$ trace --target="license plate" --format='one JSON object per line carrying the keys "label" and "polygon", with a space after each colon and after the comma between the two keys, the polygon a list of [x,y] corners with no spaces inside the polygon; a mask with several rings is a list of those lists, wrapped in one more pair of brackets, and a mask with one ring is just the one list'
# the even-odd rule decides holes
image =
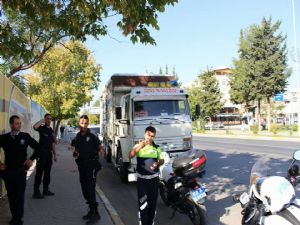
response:
{"label": "license plate", "polygon": [[194,190],[191,191],[191,193],[192,199],[196,202],[200,200],[206,196],[206,193],[204,188],[200,187],[198,189]]}

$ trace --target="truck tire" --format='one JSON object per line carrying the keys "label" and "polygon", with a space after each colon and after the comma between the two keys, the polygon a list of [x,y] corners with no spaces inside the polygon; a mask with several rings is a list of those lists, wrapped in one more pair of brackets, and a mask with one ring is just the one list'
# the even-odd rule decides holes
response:
{"label": "truck tire", "polygon": [[127,162],[123,162],[122,152],[121,149],[120,145],[118,145],[118,158],[117,162],[119,167],[119,174],[120,178],[123,183],[128,183],[128,173],[129,163]]}
{"label": "truck tire", "polygon": [[112,151],[110,146],[106,141],[105,144],[106,142],[105,147],[105,152],[106,156],[105,154],[106,162],[111,163],[112,163]]}

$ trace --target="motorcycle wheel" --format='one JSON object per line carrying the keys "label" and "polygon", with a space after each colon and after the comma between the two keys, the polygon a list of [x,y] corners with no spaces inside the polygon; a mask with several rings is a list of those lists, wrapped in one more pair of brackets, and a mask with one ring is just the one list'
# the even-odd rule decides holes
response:
{"label": "motorcycle wheel", "polygon": [[187,212],[190,219],[194,225],[207,225],[207,220],[206,207],[203,205],[199,205],[192,201],[193,200],[187,199],[186,204],[187,208]]}
{"label": "motorcycle wheel", "polygon": [[166,184],[162,182],[160,182],[159,187],[160,196],[165,205],[168,206],[170,205],[168,198],[167,189]]}

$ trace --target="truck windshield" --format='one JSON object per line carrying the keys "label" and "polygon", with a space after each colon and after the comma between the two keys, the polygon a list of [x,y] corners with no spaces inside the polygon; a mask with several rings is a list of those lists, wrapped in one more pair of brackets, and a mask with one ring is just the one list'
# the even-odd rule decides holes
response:
{"label": "truck windshield", "polygon": [[166,116],[185,115],[189,115],[189,109],[187,100],[149,100],[145,101],[135,101],[134,104],[134,118],[147,117]]}

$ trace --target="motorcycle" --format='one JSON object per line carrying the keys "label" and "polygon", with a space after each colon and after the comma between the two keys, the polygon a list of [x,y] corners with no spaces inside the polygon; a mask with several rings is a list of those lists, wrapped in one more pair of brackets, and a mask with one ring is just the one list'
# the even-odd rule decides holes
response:
{"label": "motorcycle", "polygon": [[292,162],[288,168],[286,177],[276,175],[275,168],[279,167],[274,167],[270,160],[263,158],[257,161],[252,167],[250,179],[250,188],[249,193],[245,192],[239,196],[234,196],[234,200],[240,202],[243,209],[242,212],[242,225],[300,225],[300,200],[296,198],[295,186],[300,182],[299,166],[294,163],[300,159],[300,150],[294,152],[293,158]]}
{"label": "motorcycle", "polygon": [[198,180],[200,178],[206,173],[204,169],[207,158],[203,151],[195,149],[194,149],[171,158],[167,152],[162,152],[165,163],[160,168],[160,187],[159,189],[161,198],[164,203],[174,209],[170,219],[173,219],[177,211],[184,214],[188,215],[194,225],[206,225],[206,208],[204,204],[207,194],[204,188]]}

